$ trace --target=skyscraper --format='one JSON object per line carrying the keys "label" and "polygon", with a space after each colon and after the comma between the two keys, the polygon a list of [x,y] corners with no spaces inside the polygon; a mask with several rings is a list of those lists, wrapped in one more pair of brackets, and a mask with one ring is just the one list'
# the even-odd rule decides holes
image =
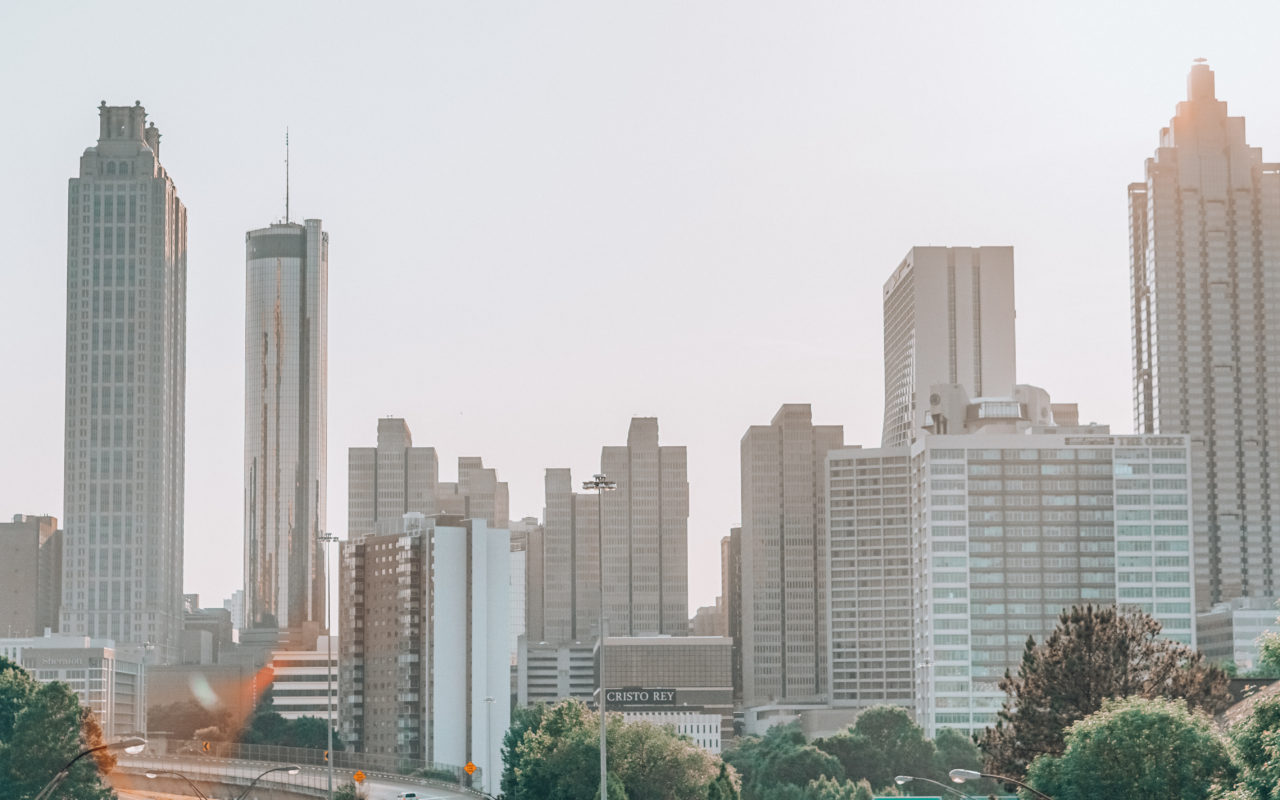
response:
{"label": "skyscraper", "polygon": [[741,441],[741,614],[743,702],[748,706],[787,702],[814,702],[826,693],[825,457],[828,451],[844,446],[842,426],[814,426],[808,404],[785,404],[778,410],[769,426],[751,426]]}
{"label": "skyscraper", "polygon": [[[687,549],[688,492],[686,448],[659,445],[657,418],[632,418],[627,445],[602,447],[601,471],[617,484],[617,490],[603,494],[605,599],[610,635],[686,634],[688,630]],[[529,626],[530,641],[561,645],[597,637],[600,601],[599,500],[594,494],[576,493],[569,469],[553,468],[546,470],[544,520],[541,552],[535,555],[542,565],[541,586],[530,585],[529,590],[542,600],[542,609],[530,609],[530,618],[542,624]]]}
{"label": "skyscraper", "polygon": [[59,606],[61,599],[62,544],[63,534],[53,516],[14,515],[12,522],[0,523],[0,552],[5,553],[4,562],[0,567],[0,635],[28,637],[41,635],[45,629],[57,630]]}
{"label": "skyscraper", "polygon": [[1244,118],[1227,116],[1227,103],[1216,99],[1213,71],[1200,59],[1190,70],[1187,101],[1180,102],[1169,126],[1162,129],[1156,155],[1146,161],[1144,182],[1129,185],[1135,425],[1138,432],[1191,435],[1196,546],[1196,603],[1200,609],[1241,596],[1275,597],[1279,595],[1276,502],[1280,497],[1280,466],[1275,457],[1280,441],[1280,283],[1280,165],[1263,162],[1261,150],[1246,144]]}
{"label": "skyscraper", "polygon": [[300,630],[305,626],[324,627],[325,595],[324,556],[317,536],[326,526],[328,236],[318,219],[301,224],[284,222],[248,232],[246,240],[245,391],[244,503],[246,615],[248,626]]}
{"label": "skyscraper", "polygon": [[113,107],[101,104],[99,140],[81,156],[79,176],[70,180],[68,229],[64,497],[64,557],[61,624],[63,633],[115,639],[118,645],[150,645],[153,660],[170,664],[178,658],[182,621],[186,264],[186,211],[159,157],[160,134],[141,105]]}
{"label": "skyscraper", "polygon": [[914,247],[884,285],[885,412],[882,447],[909,445],[919,435],[929,403],[931,384],[959,384],[972,396],[1008,394],[1015,383],[1015,349],[1013,251],[1012,247]]}

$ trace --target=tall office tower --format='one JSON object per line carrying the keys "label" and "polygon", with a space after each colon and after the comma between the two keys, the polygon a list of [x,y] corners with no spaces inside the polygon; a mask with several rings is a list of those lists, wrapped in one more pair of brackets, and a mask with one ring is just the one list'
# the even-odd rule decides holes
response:
{"label": "tall office tower", "polygon": [[882,447],[908,446],[919,435],[929,404],[929,387],[934,384],[960,384],[973,396],[1008,394],[1015,383],[1015,339],[1013,249],[1009,247],[914,247],[884,285],[884,333],[885,411]]}
{"label": "tall office tower", "polygon": [[497,479],[496,469],[484,467],[482,457],[458,457],[458,480],[454,482],[438,482],[436,488],[437,510],[442,513],[487,520],[491,526],[506,528],[509,522],[509,495],[508,484]]}
{"label": "tall office tower", "polygon": [[728,636],[733,641],[731,670],[734,691],[735,705],[740,705],[742,698],[743,688],[741,639],[742,635],[742,600],[741,581],[742,577],[741,556],[741,527],[735,527],[730,529],[730,535],[721,539],[721,581]]}
{"label": "tall office tower", "polygon": [[78,177],[69,180],[64,497],[64,553],[61,632],[114,639],[118,646],[149,644],[153,662],[170,663],[177,661],[182,620],[186,282],[186,210],[159,158],[160,135],[141,105],[101,108],[98,144],[84,151]]}
{"label": "tall office tower", "polygon": [[650,417],[632,418],[626,446],[607,446],[602,449],[601,471],[617,484],[617,489],[604,495],[604,569],[605,605],[610,635],[631,636],[654,634],[686,635],[688,630],[688,558],[687,541],[689,500],[685,446],[659,446],[658,419]]}
{"label": "tall office tower", "polygon": [[[601,470],[618,488],[603,495],[606,587],[605,602],[611,635],[686,634],[688,629],[687,558],[688,483],[686,449],[682,446],[660,446],[656,418],[634,418],[631,422],[627,445],[602,447]],[[542,541],[542,576],[541,595],[541,631],[531,626],[530,641],[558,645],[590,640],[597,636],[600,604],[600,499],[593,493],[577,492],[569,469],[551,468],[546,471],[544,519]]]}
{"label": "tall office tower", "polygon": [[430,515],[436,512],[436,494],[438,479],[438,459],[433,447],[414,447],[409,427],[404,419],[387,417],[378,420],[376,447],[349,447],[348,537],[354,539],[365,534],[397,532],[400,528],[404,514],[414,512]]}
{"label": "tall office tower", "polygon": [[1162,129],[1156,155],[1146,161],[1144,182],[1129,185],[1135,427],[1141,433],[1186,433],[1192,437],[1195,505],[1197,606],[1201,609],[1242,596],[1280,597],[1280,576],[1276,519],[1280,497],[1280,465],[1274,457],[1280,444],[1280,391],[1275,363],[1280,356],[1280,230],[1280,165],[1263,162],[1261,150],[1246,145],[1244,118],[1227,116],[1227,104],[1215,97],[1214,74],[1207,64],[1195,63],[1188,79],[1188,100],[1179,103],[1169,127]]}
{"label": "tall office tower", "polygon": [[323,231],[320,219],[299,224],[287,222],[248,232],[246,246],[244,506],[244,574],[248,626],[299,630],[325,626],[325,557],[317,535],[326,531],[328,234]]}
{"label": "tall office tower", "polygon": [[826,459],[829,556],[826,563],[829,597],[828,629],[830,656],[827,661],[832,706],[845,707],[913,704],[911,524],[911,459],[908,447],[876,449],[849,448],[830,451]]}
{"label": "tall office tower", "polygon": [[844,447],[842,426],[814,426],[809,404],[784,404],[768,426],[751,426],[741,440],[741,598],[743,701],[746,706],[796,702],[812,702],[826,695],[825,498],[825,458],[829,450]]}
{"label": "tall office tower", "polygon": [[46,629],[57,630],[62,576],[62,531],[58,529],[58,520],[50,516],[20,515],[14,515],[12,522],[0,524],[0,552],[5,553],[4,562],[0,567],[0,635],[11,637],[33,637],[42,635]]}
{"label": "tall office tower", "polygon": [[386,757],[370,762],[392,771],[403,761],[430,761],[459,768],[471,761],[481,768],[474,781],[487,793],[494,793],[501,770],[502,738],[510,723],[511,547],[509,531],[491,528],[485,520],[409,513],[402,518],[402,530],[359,537],[342,543],[342,629],[341,722],[344,740],[362,754]]}

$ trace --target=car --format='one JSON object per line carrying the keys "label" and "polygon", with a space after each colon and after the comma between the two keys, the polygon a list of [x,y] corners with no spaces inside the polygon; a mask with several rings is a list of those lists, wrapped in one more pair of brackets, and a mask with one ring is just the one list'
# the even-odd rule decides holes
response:
{"label": "car", "polygon": [[411,791],[407,791],[405,792],[401,792],[396,795],[396,800],[417,800],[418,796],[415,792]]}

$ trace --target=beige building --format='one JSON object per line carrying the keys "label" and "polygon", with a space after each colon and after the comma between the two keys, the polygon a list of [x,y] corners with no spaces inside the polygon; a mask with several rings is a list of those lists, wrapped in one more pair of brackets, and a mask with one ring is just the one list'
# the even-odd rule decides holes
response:
{"label": "beige building", "polygon": [[83,151],[78,176],[69,181],[68,219],[64,495],[64,550],[60,630],[65,633],[111,639],[123,646],[150,644],[149,660],[171,664],[179,659],[182,621],[187,216],[173,181],[159,160],[160,135],[141,105],[99,107],[99,135],[96,145]]}
{"label": "beige building", "polygon": [[1226,102],[1216,98],[1213,72],[1206,63],[1195,63],[1188,78],[1188,93],[1169,125],[1161,130],[1155,156],[1146,160],[1144,181],[1129,185],[1135,430],[1144,434],[1189,434],[1193,447],[1197,610],[1240,597],[1272,599],[1280,596],[1280,463],[1276,456],[1280,442],[1280,391],[1275,366],[1280,358],[1280,220],[1280,166],[1263,161],[1262,150],[1246,143],[1244,118],[1228,116]]}
{"label": "beige building", "polygon": [[377,447],[349,447],[348,474],[348,534],[350,538],[373,533],[393,533],[400,530],[404,513],[420,513],[426,515],[441,513],[487,520],[492,526],[506,527],[509,515],[508,484],[498,480],[495,469],[485,468],[480,457],[459,457],[457,482],[439,481],[439,462],[433,447],[414,447],[411,430],[403,418],[386,417],[378,420]]}
{"label": "beige building", "polygon": [[[719,752],[722,744],[733,737],[732,642],[725,636],[664,636],[620,637],[608,636],[604,653],[604,679],[607,711],[623,713],[627,719],[674,725],[711,752]],[[599,665],[600,652],[597,647],[596,660]]]}
{"label": "beige building", "polygon": [[40,636],[46,629],[57,630],[59,604],[61,599],[62,535],[56,518],[49,516],[15,515],[12,522],[0,524],[0,551],[5,555],[0,567],[0,635],[12,637]]}
{"label": "beige building", "polygon": [[685,447],[659,445],[657,418],[632,418],[627,445],[602,448],[601,471],[618,486],[602,496],[577,491],[569,469],[554,468],[546,470],[544,517],[540,553],[532,539],[528,563],[540,565],[540,584],[529,580],[528,641],[555,646],[597,637],[600,602],[600,507],[604,510],[603,536],[604,540],[605,600],[610,632],[629,635],[662,634],[682,635],[688,631],[687,558],[688,483]]}
{"label": "beige building", "polygon": [[338,727],[339,715],[337,700],[339,685],[338,667],[341,648],[337,637],[319,636],[311,649],[274,651],[271,655],[271,690],[274,710],[286,719],[294,720],[306,716],[334,720],[335,731]]}
{"label": "beige building", "polygon": [[749,427],[741,442],[741,602],[743,703],[750,706],[781,702],[811,702],[826,695],[826,572],[823,561],[825,549],[825,459],[828,451],[844,446],[842,426],[813,426],[811,408],[806,404],[789,404],[781,406],[770,425]]}
{"label": "beige building", "polygon": [[885,412],[882,447],[906,446],[916,439],[928,407],[931,384],[961,384],[971,396],[1006,395],[1015,384],[1015,335],[1013,249],[1009,247],[913,247],[884,285],[884,334]]}

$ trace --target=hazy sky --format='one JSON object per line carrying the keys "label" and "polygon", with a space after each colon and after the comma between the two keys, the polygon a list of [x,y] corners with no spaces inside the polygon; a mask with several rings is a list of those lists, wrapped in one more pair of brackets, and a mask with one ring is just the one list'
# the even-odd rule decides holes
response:
{"label": "hazy sky", "polygon": [[1280,25],[1280,4],[1130,3],[575,2],[466,3],[7,3],[0,6],[1,189],[0,194],[0,513],[62,513],[66,183],[97,136],[97,104],[144,104],[163,136],[161,155],[189,211],[185,587],[213,606],[242,583],[244,233],[283,217],[283,130],[292,131],[292,216],[321,218],[330,234],[329,529],[346,536],[346,448],[373,445],[379,415],[405,416],[419,445],[435,445],[448,480],[460,455],[480,455],[510,483],[512,516],[541,515],[544,468],[570,466],[579,481],[597,469],[601,444],[623,444],[631,415],[658,416],[663,443],[689,446],[691,610],[719,593],[718,541],[739,518],[739,440],[749,424],[766,424],[782,402],[811,402],[817,423],[844,424],[848,443],[878,445],[882,414],[881,285],[912,245],[1014,245],[1017,274],[1019,381],[1045,386],[1058,401],[1079,401],[1082,417],[1131,431],[1126,192],[1181,98],[1192,58],[1208,57],[1231,113],[1248,117],[1248,141],[1280,161],[1280,53],[1262,33]]}

